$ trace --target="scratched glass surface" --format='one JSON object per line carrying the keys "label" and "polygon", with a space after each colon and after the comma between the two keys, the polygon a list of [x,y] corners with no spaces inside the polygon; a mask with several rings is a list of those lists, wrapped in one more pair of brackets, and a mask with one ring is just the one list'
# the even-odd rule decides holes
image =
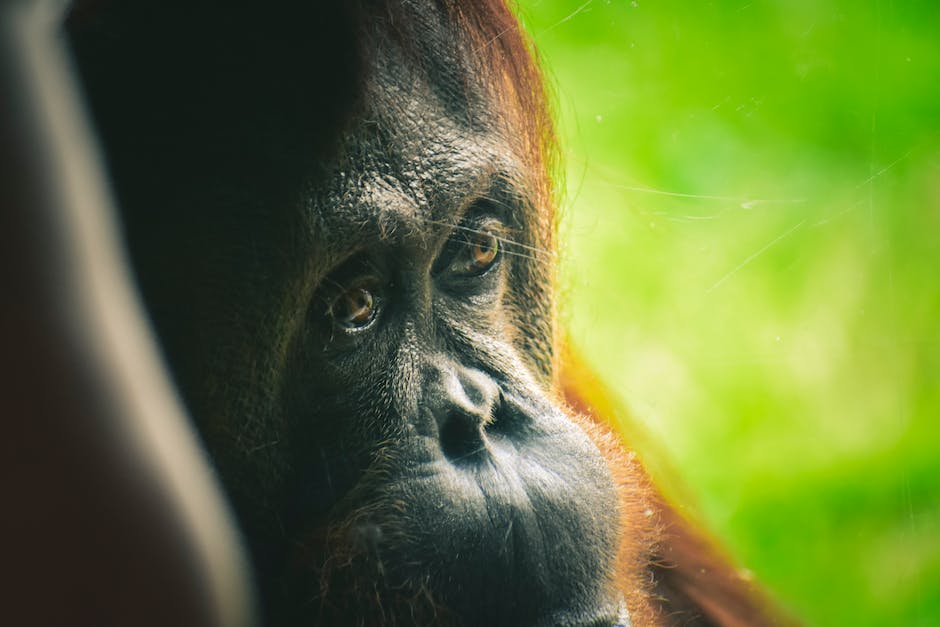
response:
{"label": "scratched glass surface", "polygon": [[652,441],[658,474],[671,467],[701,516],[787,607],[811,625],[940,625],[940,3],[842,0],[685,2],[525,0],[518,9],[537,44],[555,93],[565,162],[562,268],[563,317],[577,346],[618,393],[629,415],[625,429]]}

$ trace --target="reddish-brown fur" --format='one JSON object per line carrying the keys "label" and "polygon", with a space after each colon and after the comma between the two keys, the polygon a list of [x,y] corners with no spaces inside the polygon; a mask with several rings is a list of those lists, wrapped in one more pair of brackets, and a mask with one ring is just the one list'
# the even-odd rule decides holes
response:
{"label": "reddish-brown fur", "polygon": [[681,514],[656,487],[634,450],[627,453],[627,446],[608,422],[614,407],[611,394],[571,349],[564,350],[558,386],[568,404],[605,455],[621,491],[622,508],[622,524],[617,583],[626,598],[635,627],[696,626],[742,627],[749,626],[782,626],[797,624],[775,607],[747,571],[737,567],[708,534]]}

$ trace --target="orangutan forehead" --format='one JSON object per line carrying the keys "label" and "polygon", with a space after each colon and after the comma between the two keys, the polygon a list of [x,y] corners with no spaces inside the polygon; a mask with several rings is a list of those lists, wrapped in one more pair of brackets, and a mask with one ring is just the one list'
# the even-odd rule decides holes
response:
{"label": "orangutan forehead", "polygon": [[330,236],[329,241],[347,250],[398,234],[412,233],[434,235],[428,226],[436,224],[442,228],[455,224],[468,206],[481,199],[502,203],[506,218],[513,222],[522,222],[515,209],[524,203],[505,202],[506,198],[519,198],[525,195],[526,184],[522,168],[498,134],[473,131],[438,108],[432,108],[403,97],[398,103],[400,114],[397,118],[378,117],[360,120],[346,137],[342,157],[329,175],[328,192],[317,204],[318,223]]}
{"label": "orangutan forehead", "polygon": [[[365,79],[363,105],[369,117],[394,121],[401,116],[405,116],[405,122],[434,123],[443,118],[469,133],[479,134],[495,128],[497,121],[505,117],[504,112],[496,110],[497,99],[489,91],[494,87],[484,80],[479,60],[473,58],[472,43],[446,34],[451,27],[442,19],[435,29],[429,27],[423,31],[426,40],[403,42],[384,37],[378,42],[365,70]],[[404,128],[404,132],[411,132],[413,128]]]}
{"label": "orangutan forehead", "polygon": [[[504,97],[481,55],[496,53],[496,45],[484,46],[455,26],[455,13],[442,10],[437,2],[421,15],[395,16],[394,20],[378,20],[370,25],[361,98],[343,135],[335,160],[314,187],[313,216],[319,232],[317,250],[330,257],[343,257],[348,251],[408,233],[435,235],[427,226],[434,223],[443,228],[458,223],[466,208],[484,197],[499,205],[502,217],[512,224],[528,224],[521,214],[537,204],[543,168],[528,149],[535,141],[516,100]],[[544,113],[538,110],[528,112],[529,118]]]}

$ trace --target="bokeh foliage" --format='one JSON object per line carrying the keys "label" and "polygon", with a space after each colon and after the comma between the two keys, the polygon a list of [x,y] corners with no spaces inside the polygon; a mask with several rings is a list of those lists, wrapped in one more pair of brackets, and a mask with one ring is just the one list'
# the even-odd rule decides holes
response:
{"label": "bokeh foliage", "polygon": [[562,227],[564,315],[574,340],[639,421],[656,436],[697,502],[702,517],[788,608],[811,625],[940,626],[940,3],[933,1],[809,0],[682,2],[675,0],[524,0],[518,10],[539,49],[556,96],[567,177]]}

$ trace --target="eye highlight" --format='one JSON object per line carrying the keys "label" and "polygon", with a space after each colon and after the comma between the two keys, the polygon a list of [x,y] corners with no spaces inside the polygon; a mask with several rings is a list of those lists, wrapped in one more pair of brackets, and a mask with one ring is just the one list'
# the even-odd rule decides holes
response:
{"label": "eye highlight", "polygon": [[378,310],[379,300],[375,293],[366,286],[357,286],[348,289],[343,292],[332,302],[327,311],[327,315],[331,318],[335,325],[348,330],[356,331],[368,328],[375,320]]}

